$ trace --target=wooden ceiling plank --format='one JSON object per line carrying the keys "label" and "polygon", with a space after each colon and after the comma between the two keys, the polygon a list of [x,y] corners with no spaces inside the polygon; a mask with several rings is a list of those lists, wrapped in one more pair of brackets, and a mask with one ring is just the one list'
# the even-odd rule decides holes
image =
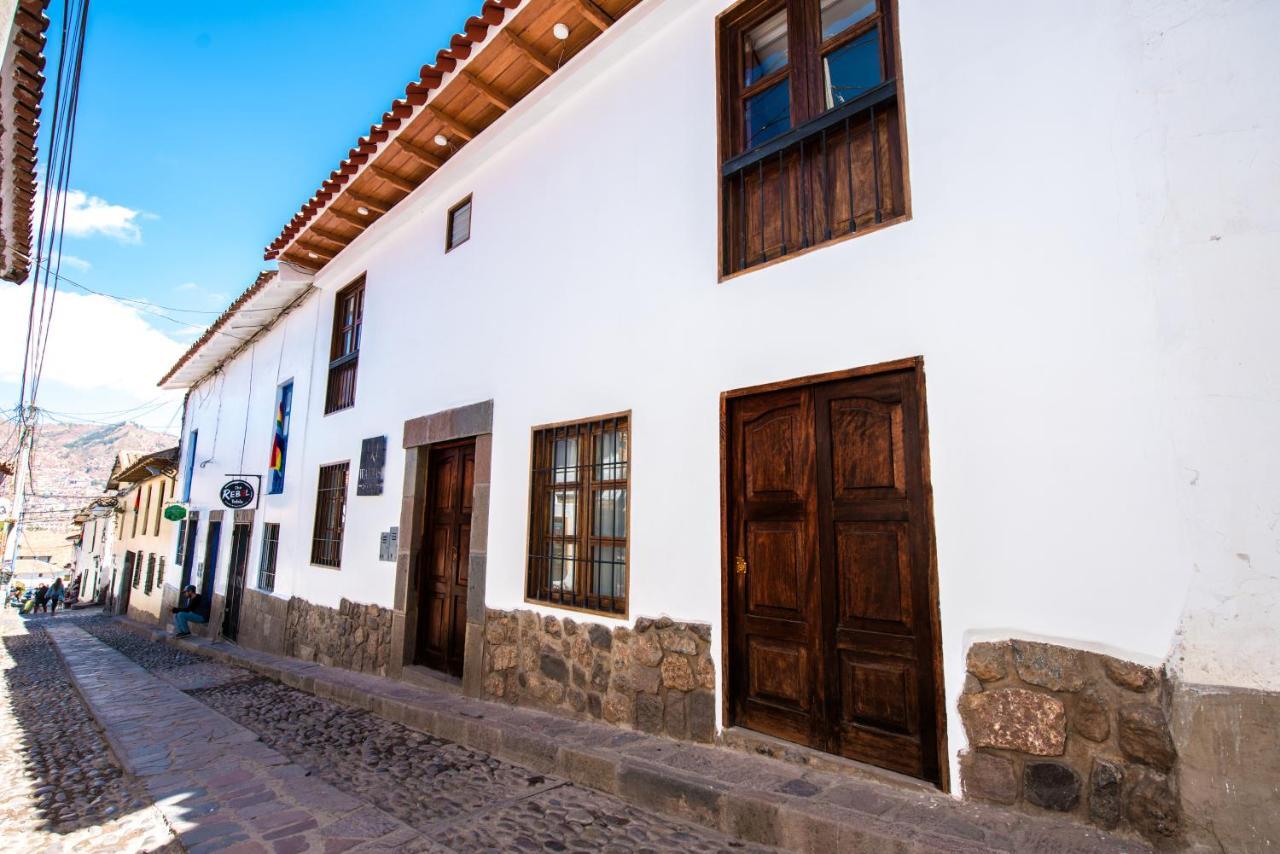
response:
{"label": "wooden ceiling plank", "polygon": [[[361,206],[365,207],[372,211],[380,214],[384,214],[389,211],[392,206],[394,206],[394,202],[386,202],[373,197],[361,194],[353,190],[348,190],[345,194],[347,198]],[[376,167],[380,169],[383,167]]]}
{"label": "wooden ceiling plank", "polygon": [[365,229],[372,223],[355,215],[349,214],[334,207],[330,207],[327,212],[335,217],[356,228]]}
{"label": "wooden ceiling plank", "polygon": [[464,69],[463,75],[471,86],[481,93],[494,106],[503,111],[508,111],[516,104],[514,99],[479,79],[478,75],[468,69]]}
{"label": "wooden ceiling plank", "polygon": [[401,137],[397,137],[395,142],[401,149],[414,158],[433,169],[438,169],[443,165],[444,159],[411,142]]}
{"label": "wooden ceiling plank", "polygon": [[614,19],[592,0],[574,0],[584,17],[603,33],[614,23]]}
{"label": "wooden ceiling plank", "polygon": [[313,225],[308,231],[318,237],[322,239],[338,245],[344,247],[350,244],[353,239],[321,227],[317,225]]}
{"label": "wooden ceiling plank", "polygon": [[435,118],[459,136],[468,142],[475,138],[478,132],[442,110],[428,103],[427,109]]}
{"label": "wooden ceiling plank", "polygon": [[408,193],[416,189],[417,185],[414,181],[409,178],[372,163],[369,168],[371,173],[377,177]]}
{"label": "wooden ceiling plank", "polygon": [[299,240],[294,243],[301,251],[309,256],[313,254],[327,261],[332,259],[335,254],[329,250],[311,243]]}
{"label": "wooden ceiling plank", "polygon": [[521,53],[536,67],[548,76],[554,75],[555,67],[548,58],[521,37],[505,27],[500,31],[515,48]]}

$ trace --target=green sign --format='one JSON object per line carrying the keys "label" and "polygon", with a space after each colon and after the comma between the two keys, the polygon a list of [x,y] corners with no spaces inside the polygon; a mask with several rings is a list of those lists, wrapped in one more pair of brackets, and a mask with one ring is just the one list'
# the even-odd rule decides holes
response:
{"label": "green sign", "polygon": [[174,504],[169,506],[165,509],[163,514],[166,519],[170,521],[179,521],[185,518],[187,514],[186,508],[178,504]]}

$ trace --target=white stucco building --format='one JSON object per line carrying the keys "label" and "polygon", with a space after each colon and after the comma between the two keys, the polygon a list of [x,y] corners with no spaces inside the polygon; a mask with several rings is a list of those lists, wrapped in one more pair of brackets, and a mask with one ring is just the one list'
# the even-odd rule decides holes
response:
{"label": "white stucco building", "polygon": [[[1184,764],[1226,719],[1277,714],[1280,478],[1275,335],[1280,103],[1261,81],[1276,77],[1280,6],[1234,2],[945,5],[902,2],[656,0],[598,3],[604,19],[540,0],[491,2],[382,119],[268,250],[281,269],[259,279],[163,380],[187,391],[179,483],[198,518],[182,573],[239,603],[235,623],[213,620],[248,644],[397,676],[418,665],[461,674],[468,692],[621,723],[690,738],[756,731],[925,778],[960,794],[961,751],[988,748],[960,712],[972,644],[1013,638],[1067,648],[1070,667],[1112,659],[1167,671],[1181,698],[1228,698],[1167,707]],[[550,635],[518,611],[603,627],[618,646],[690,624],[671,645],[688,648],[654,694],[620,678],[598,651],[585,657],[606,671],[598,684],[537,651]],[[1174,768],[1127,757],[1182,798],[1191,824],[1224,768],[1178,783]],[[280,491],[271,490],[277,414],[287,387],[287,448]],[[1066,764],[1116,748],[1116,721],[1098,744],[1069,735]],[[1076,688],[1047,688],[1015,650],[1018,683],[1054,693],[1073,716]],[[342,641],[356,606],[372,606],[369,641]],[[237,512],[219,494],[235,479],[255,486],[255,500]],[[823,33],[791,32],[812,11]]]}

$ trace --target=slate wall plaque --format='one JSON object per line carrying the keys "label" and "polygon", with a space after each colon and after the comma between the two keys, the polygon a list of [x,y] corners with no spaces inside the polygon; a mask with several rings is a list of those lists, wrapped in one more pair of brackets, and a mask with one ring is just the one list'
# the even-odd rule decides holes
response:
{"label": "slate wall plaque", "polygon": [[374,496],[383,494],[384,467],[386,459],[387,437],[383,436],[364,439],[362,443],[358,477],[357,496]]}

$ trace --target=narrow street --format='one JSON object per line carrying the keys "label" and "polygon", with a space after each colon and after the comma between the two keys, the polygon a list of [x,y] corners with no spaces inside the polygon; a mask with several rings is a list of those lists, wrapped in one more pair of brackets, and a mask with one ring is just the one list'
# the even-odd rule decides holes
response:
{"label": "narrow street", "polygon": [[[405,850],[694,851],[758,850],[711,831],[643,812],[620,801],[340,705],[140,637],[95,614],[68,614],[22,622],[10,612],[3,617],[4,681],[3,734],[22,749],[6,753],[0,766],[5,782],[0,845],[5,851],[284,851]],[[163,701],[167,692],[198,700],[212,727],[186,713],[186,733],[176,752],[197,754],[215,740],[213,729],[248,730],[260,740],[255,756],[283,787],[221,768],[226,749],[214,753],[204,785],[164,794],[165,774],[142,781],[122,771],[72,684],[55,647],[55,634],[66,655],[68,637],[81,637],[72,660],[112,677],[116,649],[145,670],[131,677],[152,682],[143,727],[158,725],[181,704]],[[298,776],[329,786],[309,816],[305,802],[285,803],[304,789]],[[209,835],[186,833],[187,848],[174,839],[174,815],[199,816]]]}

